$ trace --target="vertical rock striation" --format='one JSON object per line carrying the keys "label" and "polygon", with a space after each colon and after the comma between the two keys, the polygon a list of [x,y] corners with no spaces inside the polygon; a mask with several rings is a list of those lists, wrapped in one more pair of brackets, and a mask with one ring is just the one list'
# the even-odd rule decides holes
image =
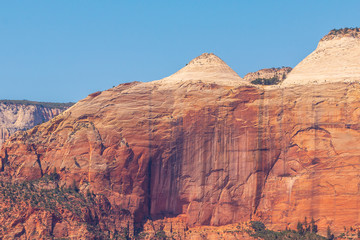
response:
{"label": "vertical rock striation", "polygon": [[[338,232],[345,226],[360,225],[359,159],[360,149],[357,144],[360,140],[359,112],[360,84],[337,81],[315,85],[301,84],[279,88],[263,89],[249,84],[238,76],[220,59],[212,54],[204,54],[170,77],[157,81],[145,83],[134,82],[120,85],[109,90],[92,94],[53,119],[30,130],[14,134],[1,148],[1,179],[21,181],[40,178],[55,171],[60,175],[59,186],[69,186],[75,182],[81,192],[92,192],[105,197],[110,209],[127,209],[137,226],[141,226],[146,218],[161,219],[182,215],[188,226],[207,225],[219,226],[258,218],[276,229],[291,227],[300,220],[314,218],[323,233],[327,226]],[[24,228],[25,234],[31,230]]]}

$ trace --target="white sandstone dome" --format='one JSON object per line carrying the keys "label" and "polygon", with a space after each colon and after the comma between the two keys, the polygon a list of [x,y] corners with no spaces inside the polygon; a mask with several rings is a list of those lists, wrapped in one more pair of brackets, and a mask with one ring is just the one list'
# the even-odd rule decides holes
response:
{"label": "white sandstone dome", "polygon": [[338,82],[349,82],[360,81],[360,29],[358,28],[350,29],[347,28],[343,29],[330,31],[330,33],[321,39],[315,51],[308,56],[295,67],[281,85],[284,86],[310,84],[318,84]]}

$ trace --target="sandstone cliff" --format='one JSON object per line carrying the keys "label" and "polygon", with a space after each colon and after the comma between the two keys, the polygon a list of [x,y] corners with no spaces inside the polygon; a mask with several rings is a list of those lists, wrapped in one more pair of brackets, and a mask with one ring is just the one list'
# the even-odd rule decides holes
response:
{"label": "sandstone cliff", "polygon": [[[219,226],[259,219],[274,229],[295,228],[298,220],[314,218],[321,232],[325,232],[328,225],[337,232],[342,231],[344,226],[360,226],[359,162],[360,148],[355,144],[360,141],[359,111],[360,83],[335,82],[330,84],[299,85],[282,88],[261,89],[246,82],[233,72],[222,60],[211,54],[204,54],[170,77],[157,81],[145,83],[134,82],[120,85],[109,90],[92,94],[53,119],[30,130],[16,133],[1,147],[1,180],[7,182],[37,181],[53,173],[60,175],[56,183],[64,189],[74,185],[82,195],[89,192],[104,199],[110,216],[122,210],[130,214],[135,228],[142,228],[146,219],[158,220],[182,218],[184,222],[184,229],[176,229],[185,232],[188,228],[202,225]],[[67,221],[71,216],[62,215],[58,220],[49,222],[49,236],[64,237],[74,233],[77,225],[85,226],[89,220]],[[12,228],[0,230],[2,236],[12,236],[14,229],[20,229],[18,236],[28,238],[32,233],[41,231],[41,226],[26,224],[23,215],[13,212]],[[108,220],[100,212],[95,215],[99,221],[92,222],[92,227],[115,234],[129,219],[124,215],[115,215],[120,223]],[[82,227],[82,236],[94,236],[88,228]],[[0,217],[0,225],[4,225],[8,219]],[[30,211],[27,204],[23,211]],[[41,204],[37,209],[44,210]]]}
{"label": "sandstone cliff", "polygon": [[315,51],[313,52],[296,66],[291,72],[283,83],[282,85],[286,86],[302,84],[314,84],[340,82],[352,82],[360,80],[360,67],[359,63],[360,57],[360,28],[355,28],[353,29],[349,29],[333,30],[320,41]]}
{"label": "sandstone cliff", "polygon": [[46,103],[26,101],[14,100],[0,100],[0,147],[5,140],[9,138],[10,135],[19,130],[26,130],[31,128],[38,124],[40,124],[49,120],[63,111],[72,104],[66,104]]}
{"label": "sandstone cliff", "polygon": [[279,68],[272,68],[262,69],[258,71],[249,73],[245,75],[243,79],[246,81],[251,82],[256,80],[257,79],[278,79],[280,83],[285,79],[287,75],[291,72],[292,68],[290,67],[283,67]]}

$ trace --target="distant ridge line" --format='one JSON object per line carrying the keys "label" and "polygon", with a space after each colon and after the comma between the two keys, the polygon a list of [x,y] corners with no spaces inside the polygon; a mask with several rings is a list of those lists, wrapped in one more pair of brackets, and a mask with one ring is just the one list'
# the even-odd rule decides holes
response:
{"label": "distant ridge line", "polygon": [[49,108],[66,108],[70,107],[76,103],[72,102],[63,103],[51,102],[44,102],[25,100],[16,100],[0,99],[0,103],[8,104],[21,105],[32,105],[41,106]]}

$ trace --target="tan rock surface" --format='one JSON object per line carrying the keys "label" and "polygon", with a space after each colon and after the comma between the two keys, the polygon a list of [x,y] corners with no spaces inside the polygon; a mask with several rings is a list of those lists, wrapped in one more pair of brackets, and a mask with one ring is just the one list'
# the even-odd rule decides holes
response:
{"label": "tan rock surface", "polygon": [[183,68],[174,74],[158,81],[154,81],[153,83],[161,87],[165,87],[174,88],[174,82],[179,84],[187,82],[188,83],[190,82],[203,81],[207,83],[213,83],[218,85],[233,86],[247,85],[249,84],[245,81],[222,60],[218,57],[212,53],[205,53],[192,60]]}
{"label": "tan rock surface", "polygon": [[291,72],[281,86],[316,84],[339,82],[349,82],[360,81],[360,28],[355,28],[355,29],[332,31],[320,41],[315,51],[313,52],[297,65]]}

